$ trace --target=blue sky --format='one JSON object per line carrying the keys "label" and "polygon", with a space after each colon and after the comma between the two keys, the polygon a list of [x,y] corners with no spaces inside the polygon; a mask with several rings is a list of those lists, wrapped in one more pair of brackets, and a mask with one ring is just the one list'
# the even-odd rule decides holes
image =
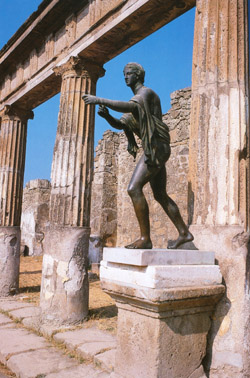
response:
{"label": "blue sky", "polygon": [[[126,63],[133,61],[141,64],[146,72],[145,85],[154,89],[161,98],[163,114],[170,108],[170,93],[174,91],[191,85],[192,52],[193,44],[194,19],[195,9],[191,10],[118,56],[104,66],[106,70],[106,75],[97,82],[97,96],[115,99],[128,100],[132,97],[131,90],[125,85],[123,77],[123,69]],[[24,184],[29,180],[38,178],[45,179],[50,179],[50,174],[57,124],[57,119],[59,107],[60,95],[58,95],[33,110],[35,115],[34,120],[29,120]],[[42,0],[0,0],[0,49],[29,16],[36,9]],[[95,130],[95,146],[102,135],[104,131],[111,128],[102,118],[96,115]],[[119,113],[112,114],[119,118]]]}

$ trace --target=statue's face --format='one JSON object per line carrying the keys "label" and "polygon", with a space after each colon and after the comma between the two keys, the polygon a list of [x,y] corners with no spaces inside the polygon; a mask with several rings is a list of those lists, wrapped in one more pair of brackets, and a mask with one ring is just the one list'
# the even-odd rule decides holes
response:
{"label": "statue's face", "polygon": [[124,70],[124,75],[125,81],[127,86],[130,86],[136,84],[138,80],[138,76],[135,70],[131,67],[126,67]]}

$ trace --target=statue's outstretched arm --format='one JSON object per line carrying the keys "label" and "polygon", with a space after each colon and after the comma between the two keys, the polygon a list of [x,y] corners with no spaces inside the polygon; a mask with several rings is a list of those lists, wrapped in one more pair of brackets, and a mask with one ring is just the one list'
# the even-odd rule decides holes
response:
{"label": "statue's outstretched arm", "polygon": [[136,103],[113,100],[106,99],[97,97],[92,95],[90,95],[86,94],[82,96],[83,99],[86,104],[97,104],[106,106],[113,110],[124,113],[128,113],[132,112],[133,113],[137,111],[137,107]]}
{"label": "statue's outstretched arm", "polygon": [[118,119],[110,115],[108,110],[104,105],[100,105],[98,110],[98,114],[102,117],[113,127],[119,130],[123,130],[125,125]]}

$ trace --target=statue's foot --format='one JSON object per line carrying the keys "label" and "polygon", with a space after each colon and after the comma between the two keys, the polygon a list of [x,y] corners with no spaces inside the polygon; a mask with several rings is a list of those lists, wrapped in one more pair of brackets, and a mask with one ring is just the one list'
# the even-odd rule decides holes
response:
{"label": "statue's foot", "polygon": [[125,248],[130,249],[152,249],[152,244],[151,240],[148,240],[148,241],[141,239],[139,239],[134,242],[130,244],[125,246]]}
{"label": "statue's foot", "polygon": [[180,235],[174,243],[169,246],[168,245],[168,249],[176,249],[180,246],[185,243],[190,242],[194,239],[193,235],[189,232],[185,235]]}

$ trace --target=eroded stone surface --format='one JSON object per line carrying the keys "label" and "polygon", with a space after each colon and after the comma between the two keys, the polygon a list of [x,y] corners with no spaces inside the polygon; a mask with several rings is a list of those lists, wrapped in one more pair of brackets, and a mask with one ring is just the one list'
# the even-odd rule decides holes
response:
{"label": "eroded stone surface", "polygon": [[21,309],[28,308],[26,309],[33,308],[33,305],[25,302],[23,302],[12,300],[1,300],[0,298],[0,306],[1,310],[9,312],[7,311],[9,311]]}
{"label": "eroded stone surface", "polygon": [[[156,377],[163,377],[176,378],[174,377],[187,378],[192,374],[201,363],[206,351],[206,341],[207,333],[210,327],[210,320],[209,313],[205,313],[178,316],[162,319],[156,319],[151,317],[149,312],[142,314],[137,312],[136,307],[130,308],[127,307],[126,310],[119,308],[118,322],[118,339],[115,368],[115,373],[123,377],[145,377],[149,378]],[[150,344],[150,348],[144,347]]]}
{"label": "eroded stone surface", "polygon": [[43,271],[41,287],[41,298],[40,302],[41,310],[41,315],[45,322],[56,324],[72,324],[82,321],[88,315],[88,275],[87,271],[88,265],[88,251],[89,229],[80,227],[53,227],[47,236],[46,247],[47,251],[43,259]]}
{"label": "eroded stone surface", "polygon": [[249,340],[247,335],[249,331],[249,300],[242,288],[247,286],[249,289],[249,267],[247,262],[248,258],[248,245],[249,235],[239,226],[204,227],[196,225],[191,228],[192,232],[194,233],[197,247],[202,248],[205,240],[209,238],[211,247],[216,251],[216,258],[220,264],[221,270],[227,289],[226,294],[216,308],[211,329],[211,335],[208,341],[208,354],[205,360],[205,367],[210,370],[210,374],[211,378],[222,378],[223,376],[234,377],[244,377],[248,374],[250,361],[249,360],[248,346]]}
{"label": "eroded stone surface", "polygon": [[[136,266],[132,255],[132,265],[109,262],[109,251],[112,259],[115,260],[115,252],[107,249],[104,254],[107,261],[102,261],[100,276],[103,288],[115,299],[118,311],[117,350],[115,358],[115,374],[124,378],[133,377],[150,378],[154,377],[185,378],[205,375],[202,369],[198,370],[206,353],[207,335],[211,325],[211,316],[216,304],[221,298],[224,291],[221,282],[221,274],[217,265],[157,265],[157,254],[154,261],[156,265],[142,266]],[[207,279],[212,277],[214,268],[218,274],[213,286],[207,285]],[[137,258],[140,251],[127,251]],[[195,285],[195,278],[198,278],[199,285]],[[171,278],[168,287],[166,277]],[[192,288],[189,283],[194,279]],[[209,270],[206,275],[204,268]],[[119,262],[119,254],[116,258]]]}
{"label": "eroded stone surface", "polygon": [[[93,344],[87,352],[86,350],[86,354],[90,354],[92,357],[95,353],[94,352],[96,349],[97,353],[105,348],[105,342],[108,349],[115,347],[116,338],[112,335],[99,330],[95,328],[87,328],[83,329],[54,334],[54,340],[58,342],[62,342],[70,349],[74,349],[81,346],[80,351],[84,352],[84,347],[86,344],[88,349],[89,344]],[[92,352],[90,351],[93,347]]]}
{"label": "eroded stone surface", "polygon": [[24,353],[17,354],[10,357],[7,363],[8,368],[12,370],[16,375],[25,378],[35,378],[40,375],[45,376],[50,373],[63,371],[67,368],[75,366],[77,364],[75,360],[71,359],[55,349],[51,347],[52,348],[38,350]]}
{"label": "eroded stone surface", "polygon": [[8,317],[0,313],[0,326],[4,325],[5,324],[11,323],[14,324],[12,320]]}
{"label": "eroded stone surface", "polygon": [[107,373],[99,371],[95,369],[90,366],[82,365],[79,366],[67,369],[64,370],[57,373],[54,373],[46,375],[46,378],[88,378],[86,377],[93,378],[108,378],[110,375]]}
{"label": "eroded stone surface", "polygon": [[41,308],[33,306],[35,307],[28,307],[20,309],[9,311],[10,314],[15,318],[22,319],[27,318],[38,317],[40,314],[40,309]]}
{"label": "eroded stone surface", "polygon": [[31,350],[34,350],[48,348],[48,344],[43,338],[33,334],[23,329],[15,328],[11,328],[1,329],[0,327],[0,359],[2,363],[6,363],[10,355],[14,355]]}
{"label": "eroded stone surface", "polygon": [[94,360],[95,363],[103,369],[109,372],[112,372],[114,368],[115,364],[115,361],[116,349],[111,349],[99,354],[95,355]]}

